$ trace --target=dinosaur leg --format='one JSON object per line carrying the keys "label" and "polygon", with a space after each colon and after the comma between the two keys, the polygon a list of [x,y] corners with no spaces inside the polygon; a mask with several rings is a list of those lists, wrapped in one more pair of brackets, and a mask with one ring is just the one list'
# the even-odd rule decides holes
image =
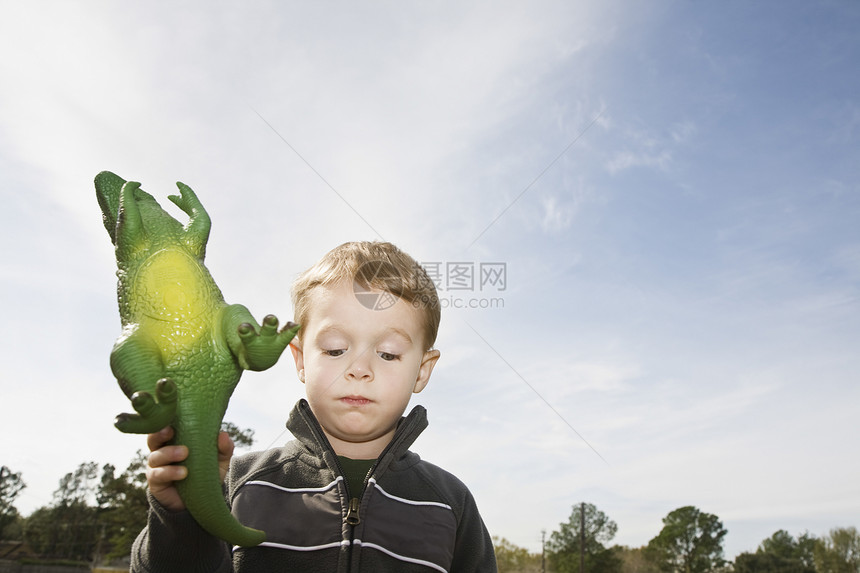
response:
{"label": "dinosaur leg", "polygon": [[189,216],[189,222],[184,229],[184,241],[201,260],[205,257],[205,249],[208,239],[211,226],[211,220],[193,190],[182,182],[176,182],[181,194],[167,197]]}
{"label": "dinosaur leg", "polygon": [[222,310],[221,328],[229,347],[243,369],[258,371],[265,370],[275,364],[300,328],[296,323],[288,322],[281,331],[278,331],[279,320],[273,315],[268,315],[264,318],[262,326],[258,325],[246,307],[239,305],[231,305]]}
{"label": "dinosaur leg", "polygon": [[175,416],[177,396],[176,385],[169,379],[163,378],[164,372],[160,351],[152,340],[138,332],[134,331],[117,342],[111,354],[110,360],[112,370],[120,386],[130,399],[137,414],[125,413],[118,415],[115,424],[117,428],[126,433],[153,433],[169,425]]}
{"label": "dinosaur leg", "polygon": [[[225,501],[219,472],[217,446],[218,434],[220,430],[220,420],[226,407],[226,400],[222,409],[219,404],[199,401],[200,395],[195,395],[196,403],[182,403],[183,410],[177,418],[175,427],[176,431],[174,442],[186,445],[189,453],[188,457],[183,463],[188,469],[188,476],[175,484],[188,510],[197,522],[209,533],[226,541],[232,545],[245,547],[258,545],[266,539],[265,532],[244,526],[231,513]],[[204,417],[192,418],[186,414],[200,411],[205,412]]]}

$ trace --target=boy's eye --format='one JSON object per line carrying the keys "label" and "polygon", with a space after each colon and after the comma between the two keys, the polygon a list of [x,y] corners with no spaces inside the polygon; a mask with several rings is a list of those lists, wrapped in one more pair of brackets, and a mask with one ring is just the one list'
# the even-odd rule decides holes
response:
{"label": "boy's eye", "polygon": [[388,361],[393,361],[398,359],[401,357],[398,355],[386,352],[379,352],[378,354],[383,360]]}
{"label": "boy's eye", "polygon": [[342,349],[334,349],[332,350],[324,350],[323,353],[324,354],[328,356],[335,357],[340,356],[346,351]]}

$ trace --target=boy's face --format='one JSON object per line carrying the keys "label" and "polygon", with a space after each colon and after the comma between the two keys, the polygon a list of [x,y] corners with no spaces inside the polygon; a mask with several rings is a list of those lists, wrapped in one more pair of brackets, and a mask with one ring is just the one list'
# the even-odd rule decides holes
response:
{"label": "boy's face", "polygon": [[300,348],[291,346],[300,378],[306,385],[307,400],[337,454],[356,459],[375,459],[393,438],[396,425],[406,408],[412,393],[420,392],[426,385],[440,353],[435,350],[425,351],[421,312],[402,300],[383,310],[373,310],[362,305],[356,297],[350,281],[343,281],[334,287],[317,287],[313,292],[306,325],[302,325]]}

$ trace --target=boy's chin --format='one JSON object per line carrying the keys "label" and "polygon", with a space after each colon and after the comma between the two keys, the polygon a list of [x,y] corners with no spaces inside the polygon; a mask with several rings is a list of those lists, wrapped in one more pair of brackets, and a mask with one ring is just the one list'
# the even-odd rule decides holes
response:
{"label": "boy's chin", "polygon": [[382,430],[378,428],[374,428],[359,424],[352,425],[341,425],[333,435],[340,441],[345,443],[359,446],[363,444],[368,444],[386,439],[390,440],[393,437],[394,429]]}

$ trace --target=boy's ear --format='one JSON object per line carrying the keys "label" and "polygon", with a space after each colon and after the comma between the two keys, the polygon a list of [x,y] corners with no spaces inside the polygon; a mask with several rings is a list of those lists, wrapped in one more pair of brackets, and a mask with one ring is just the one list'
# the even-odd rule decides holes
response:
{"label": "boy's ear", "polygon": [[420,366],[416,383],[413,389],[413,393],[419,393],[427,386],[434,367],[441,355],[439,350],[432,349],[425,352]]}
{"label": "boy's ear", "polygon": [[295,362],[298,377],[301,382],[304,383],[304,375],[303,352],[301,346],[301,342],[295,339],[289,345],[292,354]]}

